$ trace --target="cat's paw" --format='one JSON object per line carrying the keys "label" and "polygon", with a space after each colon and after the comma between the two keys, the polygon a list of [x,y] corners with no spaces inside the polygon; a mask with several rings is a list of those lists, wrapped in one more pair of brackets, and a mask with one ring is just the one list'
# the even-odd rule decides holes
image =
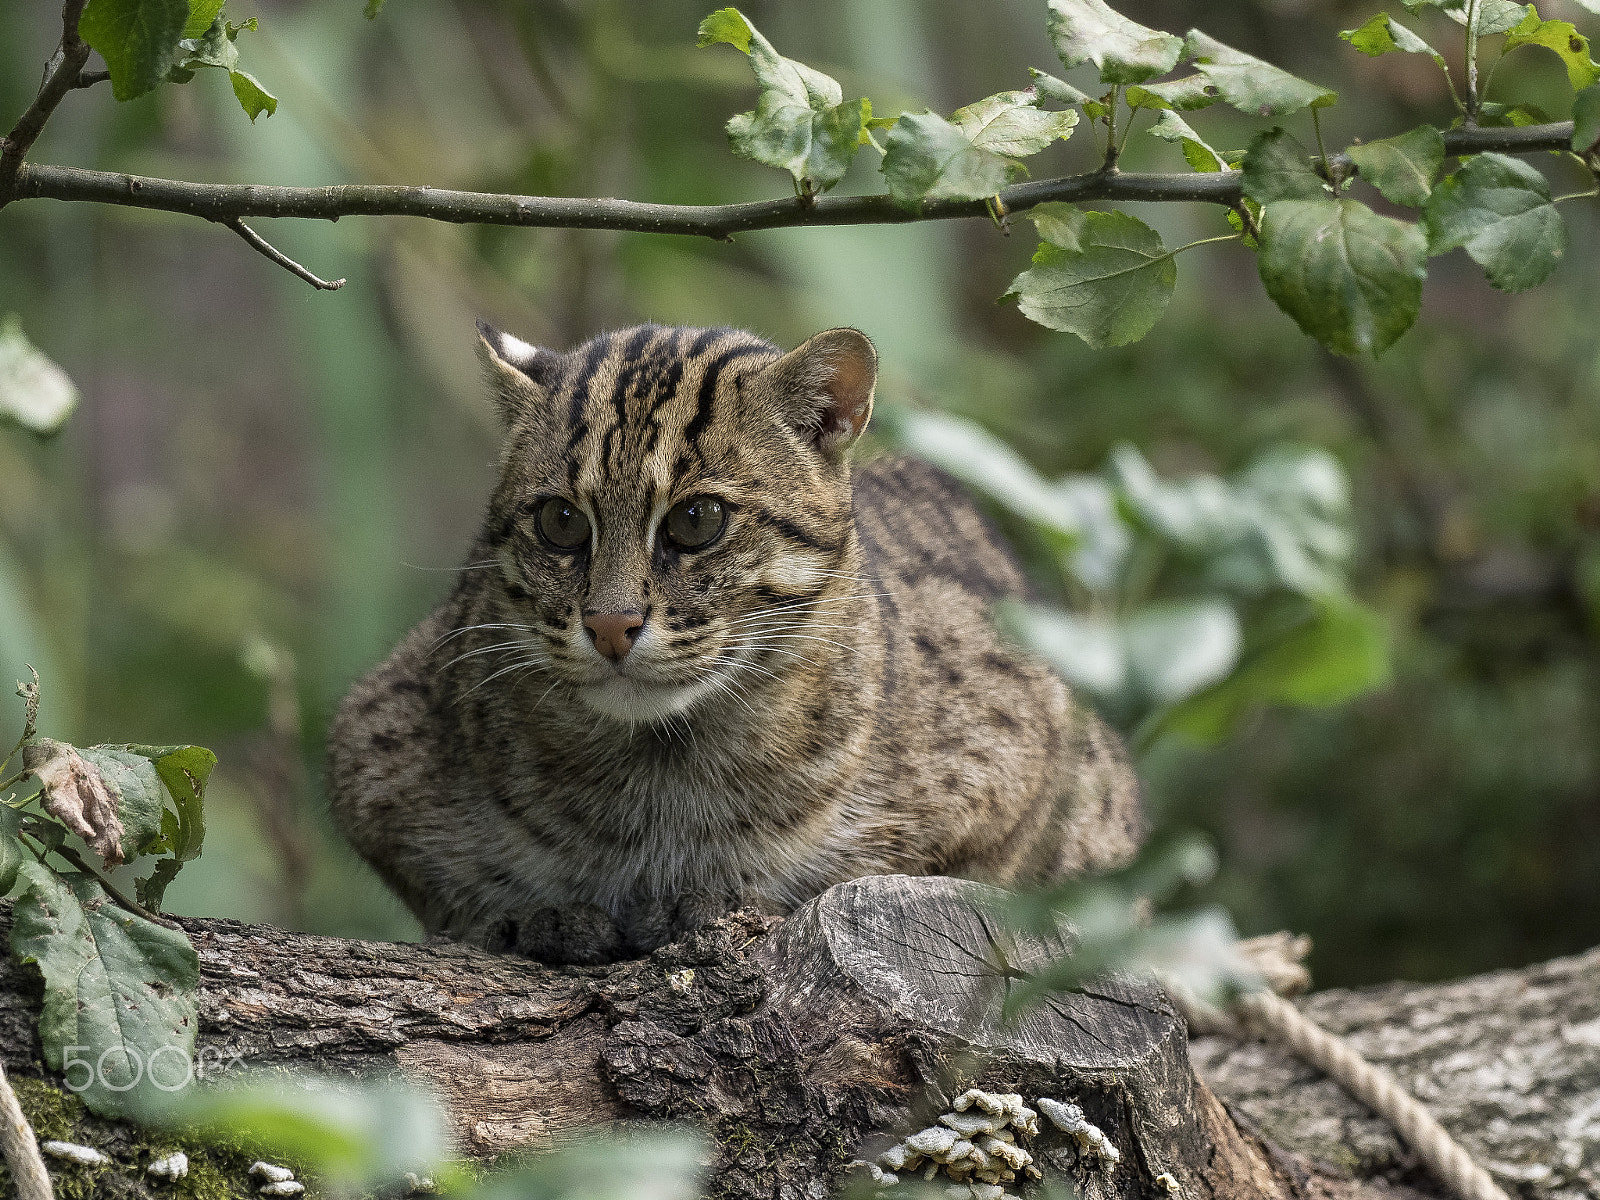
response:
{"label": "cat's paw", "polygon": [[692,931],[712,922],[740,906],[739,897],[723,893],[689,893],[672,897],[651,896],[638,898],[624,911],[619,923],[629,948],[634,954],[648,954],[663,946],[679,940]]}
{"label": "cat's paw", "polygon": [[605,965],[627,957],[627,949],[623,935],[616,922],[603,909],[585,902],[570,902],[561,905],[541,906],[513,914],[498,922],[486,948],[503,953],[512,953],[551,965]]}

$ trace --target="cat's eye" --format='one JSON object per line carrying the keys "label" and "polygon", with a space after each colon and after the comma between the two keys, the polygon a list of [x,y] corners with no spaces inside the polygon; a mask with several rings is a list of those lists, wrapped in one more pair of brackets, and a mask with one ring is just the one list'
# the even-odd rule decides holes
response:
{"label": "cat's eye", "polygon": [[538,530],[543,539],[553,547],[564,550],[573,550],[587,542],[590,532],[590,523],[584,512],[571,501],[558,497],[553,497],[542,504],[538,512],[537,521]]}
{"label": "cat's eye", "polygon": [[679,502],[668,511],[663,527],[666,539],[676,550],[690,551],[702,549],[716,539],[726,526],[727,510],[723,502],[713,497],[701,495]]}

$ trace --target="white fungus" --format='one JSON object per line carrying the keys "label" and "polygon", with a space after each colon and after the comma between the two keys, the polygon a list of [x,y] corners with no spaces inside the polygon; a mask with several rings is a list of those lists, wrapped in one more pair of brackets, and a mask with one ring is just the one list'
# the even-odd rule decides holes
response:
{"label": "white fungus", "polygon": [[1040,1111],[1061,1131],[1072,1137],[1077,1144],[1080,1152],[1096,1156],[1109,1166],[1113,1166],[1120,1161],[1120,1153],[1101,1130],[1086,1119],[1080,1107],[1072,1102],[1062,1102],[1042,1096],[1037,1102]]}
{"label": "white fungus", "polygon": [[291,1169],[261,1161],[255,1161],[248,1170],[250,1175],[259,1177],[269,1184],[279,1183],[292,1181],[294,1177]]}
{"label": "white fungus", "polygon": [[40,1149],[45,1153],[57,1158],[78,1164],[91,1166],[107,1164],[111,1161],[110,1157],[97,1149],[79,1144],[56,1140],[43,1142]]}
{"label": "white fungus", "polygon": [[291,1179],[264,1184],[258,1191],[259,1196],[295,1196],[304,1192],[304,1184]]}
{"label": "white fungus", "polygon": [[967,1111],[969,1112],[953,1112],[944,1114],[938,1119],[941,1123],[967,1138],[979,1133],[991,1133],[1005,1124],[1006,1118],[1002,1115]]}
{"label": "white fungus", "polygon": [[174,1180],[186,1177],[188,1173],[189,1162],[186,1153],[179,1151],[151,1162],[146,1169],[147,1174],[156,1178]]}

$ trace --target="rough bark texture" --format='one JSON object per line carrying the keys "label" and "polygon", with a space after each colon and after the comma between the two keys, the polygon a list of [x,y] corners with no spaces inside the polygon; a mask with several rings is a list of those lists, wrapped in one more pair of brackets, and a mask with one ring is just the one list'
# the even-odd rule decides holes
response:
{"label": "rough bark texture", "polygon": [[[1328,991],[1305,998],[1300,1005],[1315,1020],[1349,1040],[1364,1056],[1392,1071],[1509,1192],[1537,1200],[1600,1200],[1600,952],[1598,948],[1578,957],[1436,985],[1392,984],[1356,992]],[[1200,1075],[1274,1141],[1354,1176],[1414,1177],[1414,1160],[1392,1130],[1331,1082],[1275,1045],[1208,1038],[1194,1042],[1190,1054]]]}
{"label": "rough bark texture", "polygon": [[[981,900],[988,890],[948,880],[886,877],[840,885],[783,923],[741,913],[641,961],[606,968],[551,968],[450,945],[393,945],[341,941],[222,921],[185,921],[202,959],[201,1046],[206,1057],[341,1072],[397,1070],[433,1085],[449,1103],[462,1150],[482,1156],[559,1143],[583,1127],[611,1119],[670,1118],[706,1125],[717,1142],[719,1161],[707,1177],[712,1195],[742,1198],[824,1197],[845,1162],[930,1123],[967,1086],[1076,1100],[1124,1154],[1110,1172],[1080,1159],[1067,1138],[1044,1130],[1031,1147],[1045,1168],[1067,1174],[1089,1198],[1164,1196],[1163,1173],[1188,1197],[1404,1195],[1404,1184],[1352,1182],[1278,1150],[1240,1127],[1190,1068],[1182,1024],[1163,995],[1137,980],[1116,977],[1057,999],[1011,1027],[997,1020],[1007,973],[1068,952],[1070,939],[997,938]],[[1440,1083],[1424,1095],[1456,1132],[1470,1133],[1495,1121],[1482,1083],[1461,1078],[1445,1061],[1459,1046],[1416,1036],[1436,1011],[1458,1028],[1470,1019],[1544,1030],[1544,1051],[1588,1097],[1550,1090],[1531,1072],[1511,1114],[1525,1139],[1577,1139],[1580,1169],[1591,1169],[1600,1037],[1595,1036],[1595,960],[1584,1009],[1552,981],[1544,993],[1520,997],[1511,982],[1468,981],[1445,1009],[1422,997],[1440,989],[1398,989],[1312,1000],[1322,1018],[1376,1028],[1385,1011],[1401,1014],[1389,1038]],[[1206,1059],[1247,1114],[1338,1167],[1394,1175],[1406,1158],[1303,1137],[1284,1106],[1318,1090],[1280,1062],[1283,1095],[1236,1082],[1222,1047],[1208,1047]],[[0,1055],[12,1071],[38,1076],[37,975],[9,963],[0,967]],[[1345,1113],[1334,1124],[1374,1145],[1381,1136]]]}

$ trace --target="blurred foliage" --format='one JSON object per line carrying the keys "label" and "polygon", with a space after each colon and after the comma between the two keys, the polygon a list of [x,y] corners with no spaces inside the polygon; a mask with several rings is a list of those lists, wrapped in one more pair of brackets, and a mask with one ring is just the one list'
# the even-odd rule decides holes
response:
{"label": "blurred foliage", "polygon": [[[1028,265],[1029,247],[988,222],[774,231],[723,244],[600,232],[443,227],[407,220],[282,223],[262,230],[311,269],[351,278],[337,295],[316,294],[221,231],[158,214],[29,201],[0,216],[0,311],[19,313],[28,344],[67,370],[86,400],[55,440],[0,426],[0,671],[32,663],[52,682],[44,719],[64,737],[204,742],[222,759],[208,794],[208,850],[168,891],[169,908],[355,935],[411,936],[411,920],[330,832],[319,793],[322,732],[337,697],[446,591],[492,478],[496,431],[472,361],[472,317],[560,347],[632,320],[742,325],[789,345],[828,325],[853,323],[874,336],[884,365],[879,397],[972,421],[1020,453],[1038,480],[1129,484],[1105,464],[1133,445],[1161,487],[1240,487],[1273,447],[1317,448],[1350,479],[1349,597],[1379,614],[1394,648],[1391,684],[1349,705],[1318,709],[1241,707],[1235,736],[1213,749],[1155,737],[1141,756],[1157,824],[1207,830],[1222,863],[1203,895],[1226,904],[1247,934],[1285,927],[1312,933],[1320,983],[1441,976],[1531,960],[1600,943],[1600,364],[1586,265],[1600,253],[1593,202],[1564,204],[1569,247],[1545,287],[1516,297],[1489,290],[1467,248],[1431,261],[1420,318],[1378,363],[1331,358],[1270,303],[1238,250],[1193,249],[1153,332],[1136,345],[1093,350],[992,303]],[[171,176],[314,184],[353,180],[701,203],[763,198],[788,190],[780,174],[730,157],[724,122],[751,103],[748,59],[692,46],[708,5],[665,0],[409,0],[367,23],[357,5],[233,0],[231,20],[260,19],[244,53],[281,104],[252,126],[220,69],[119,105],[92,89],[69,96],[34,150],[36,160]],[[748,20],[776,45],[889,112],[930,105],[940,113],[1029,84],[1019,66],[1058,61],[1038,4],[825,0],[819,5],[746,4]],[[1427,53],[1364,55],[1336,38],[1372,17],[1369,3],[1126,3],[1128,16],[1158,29],[1200,25],[1220,40],[1339,91],[1320,118],[1331,145],[1436,120],[1450,93]],[[0,6],[0,112],[22,111],[59,31],[52,6]],[[1563,59],[1533,47],[1504,58],[1488,95],[1565,113],[1572,91]],[[1245,146],[1260,122],[1217,108],[1198,137],[1131,141],[1123,166],[1174,171],[1206,146]],[[1163,547],[1159,586],[1199,594],[1173,533],[1118,502],[1135,543]],[[1169,246],[1227,232],[1214,210],[1153,204],[1139,213]],[[1062,548],[998,508],[1046,588],[1063,588]],[[1029,161],[1035,177],[1097,166],[1087,138],[1050,145]],[[879,191],[875,155],[856,155],[836,190]],[[1591,21],[1576,4],[1546,0],[1544,17]],[[1065,83],[1092,89],[1093,68],[1075,68]],[[1459,78],[1459,48],[1435,42]]]}
{"label": "blurred foliage", "polygon": [[357,1081],[302,1075],[293,1077],[260,1073],[189,1091],[145,1110],[147,1119],[202,1140],[239,1145],[313,1184],[312,1194],[344,1197],[443,1193],[466,1200],[688,1200],[702,1193],[698,1185],[706,1148],[699,1135],[669,1127],[629,1133],[603,1132],[567,1139],[561,1148],[519,1158],[505,1157],[489,1165],[460,1160],[451,1150],[445,1111],[434,1097],[398,1081],[376,1078]]}

